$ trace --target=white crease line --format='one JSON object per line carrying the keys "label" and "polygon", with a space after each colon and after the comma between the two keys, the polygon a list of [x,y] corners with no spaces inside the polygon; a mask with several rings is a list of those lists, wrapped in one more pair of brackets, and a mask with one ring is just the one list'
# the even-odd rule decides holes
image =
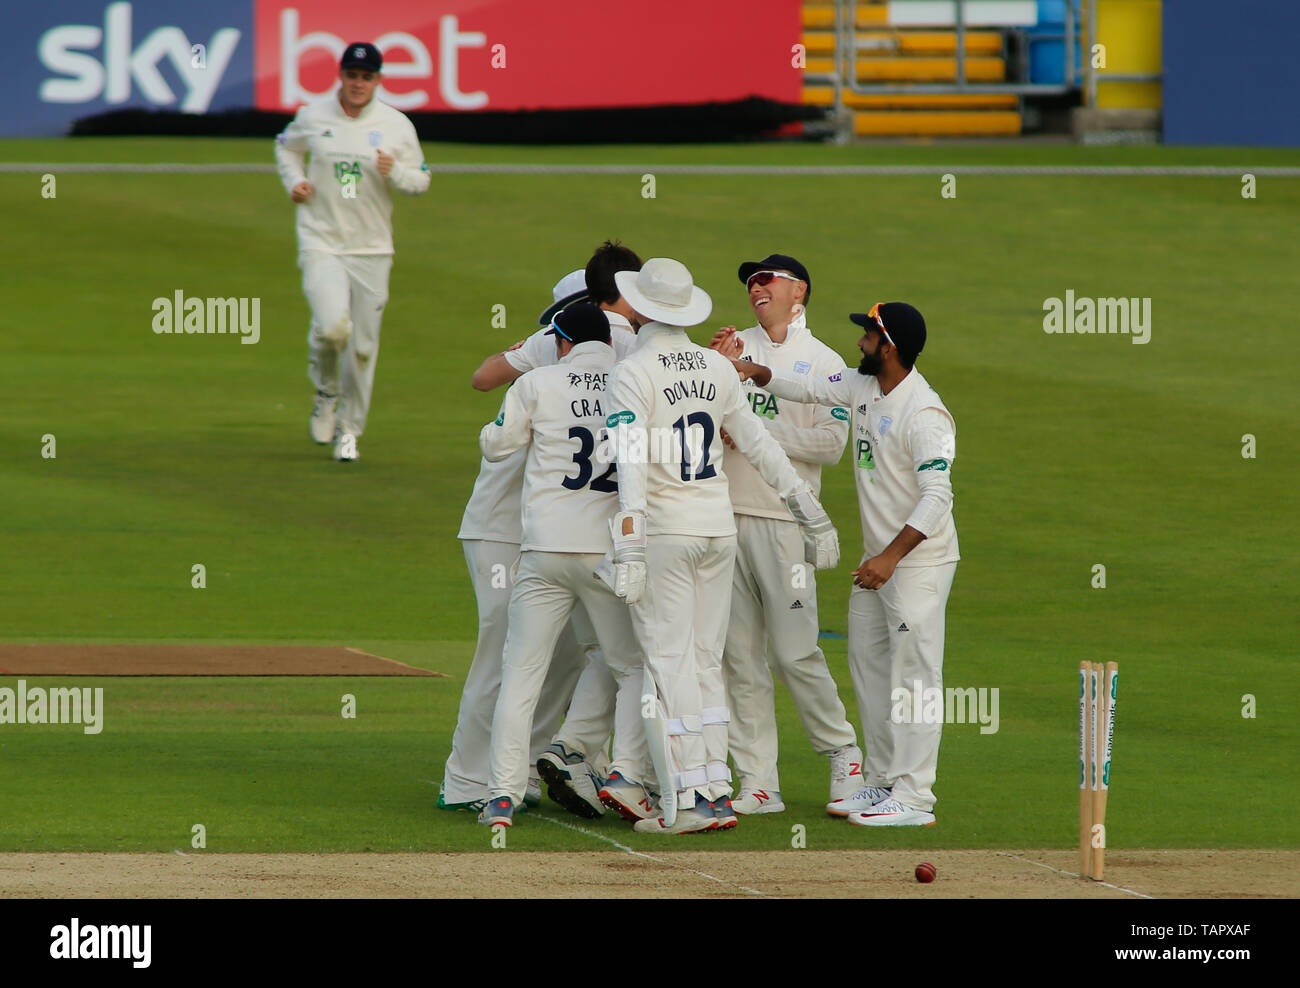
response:
{"label": "white crease line", "polygon": [[741,885],[728,882],[703,872],[681,865],[675,864],[634,849],[602,834],[553,818],[532,811],[527,815],[606,842],[627,853],[672,868],[685,871],[725,886],[729,886],[754,895],[766,897],[767,893]]}
{"label": "white crease line", "polygon": [[[1049,865],[1006,852],[996,852],[1001,856],[1007,856],[1020,861],[1041,867],[1067,877],[1078,879],[1083,877],[1078,874],[1057,869]],[[1097,880],[1092,880],[1094,884],[1110,888],[1135,896],[1148,899],[1154,899],[1155,897],[1103,881]]]}

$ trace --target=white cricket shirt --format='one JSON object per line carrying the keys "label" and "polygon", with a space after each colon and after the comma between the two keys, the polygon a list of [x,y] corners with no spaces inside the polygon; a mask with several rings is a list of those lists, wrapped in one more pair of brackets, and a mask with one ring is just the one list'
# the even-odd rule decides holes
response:
{"label": "white cricket shirt", "polygon": [[464,540],[479,540],[505,542],[518,545],[522,538],[520,507],[522,498],[526,450],[521,451],[496,463],[482,459],[471,497],[467,503],[457,538]]}
{"label": "white cricket shirt", "polygon": [[[464,512],[457,538],[497,541],[519,544],[522,538],[520,507],[522,499],[526,452],[522,452],[495,463],[482,459],[473,492]],[[547,335],[543,327],[527,338],[519,347],[505,353],[508,362],[517,370],[526,373],[539,367],[554,366],[559,360],[554,335]],[[618,313],[604,310],[611,327],[611,341],[617,360],[636,346],[637,337],[629,322]]]}
{"label": "white cricket shirt", "polygon": [[[754,414],[783,448],[799,475],[819,494],[821,485],[821,465],[836,463],[841,458],[849,431],[849,411],[845,408],[785,401],[746,380],[741,389]],[[773,369],[803,376],[826,377],[844,369],[844,360],[808,330],[804,312],[799,311],[789,325],[784,343],[774,343],[760,324],[735,334],[743,349],[741,357]],[[784,502],[742,454],[728,447],[724,454],[724,467],[729,480],[731,500],[736,514],[794,521]]]}
{"label": "white cricket shirt", "polygon": [[481,430],[480,446],[487,461],[500,460],[526,448],[527,454],[523,485],[521,550],[604,553],[611,548],[608,520],[617,510],[617,480],[606,429],[607,404],[606,387],[616,357],[610,345],[594,341],[577,344],[557,365],[539,368],[521,377],[507,392],[499,417]]}
{"label": "white cricket shirt", "polygon": [[753,415],[731,362],[715,351],[693,344],[683,329],[651,322],[640,328],[637,348],[615,366],[609,391],[612,413],[609,420],[618,464],[620,502],[623,510],[645,512],[648,535],[674,534],[722,537],[736,533],[719,429],[724,426],[741,452],[749,457],[764,481],[784,495],[802,483],[785,453]]}
{"label": "white cricket shirt", "polygon": [[791,400],[851,408],[851,441],[865,552],[868,557],[879,555],[908,524],[927,537],[901,560],[900,566],[936,565],[960,559],[952,508],[951,466],[955,456],[955,421],[937,394],[915,367],[888,395],[883,395],[877,378],[850,368],[823,378],[775,372],[766,390]]}
{"label": "white cricket shirt", "polygon": [[[278,173],[287,192],[302,181],[310,181],[315,189],[310,199],[296,207],[299,251],[318,250],[338,254],[393,254],[390,186],[412,196],[426,191],[430,181],[414,127],[403,113],[373,98],[355,119],[343,112],[336,91],[300,108],[293,121],[278,137],[275,149]],[[389,177],[378,171],[377,150],[382,149],[396,158]]]}
{"label": "white cricket shirt", "polygon": [[[555,335],[547,335],[549,327],[542,327],[529,336],[520,345],[503,353],[506,360],[515,370],[526,373],[536,368],[555,364],[557,360]],[[616,360],[620,360],[636,346],[637,337],[630,323],[621,314],[608,310],[603,310],[611,329],[611,344],[614,348]]]}

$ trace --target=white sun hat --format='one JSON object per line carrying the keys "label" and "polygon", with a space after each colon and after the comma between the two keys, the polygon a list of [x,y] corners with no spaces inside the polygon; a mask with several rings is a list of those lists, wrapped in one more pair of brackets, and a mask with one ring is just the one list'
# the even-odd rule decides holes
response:
{"label": "white sun hat", "polygon": [[708,318],[712,309],[712,300],[708,294],[694,285],[690,271],[680,262],[670,258],[651,258],[645,262],[639,271],[620,271],[615,274],[615,281],[620,293],[636,313],[651,320],[671,326],[684,328],[694,326]]}
{"label": "white sun hat", "polygon": [[588,294],[585,277],[585,269],[576,269],[562,278],[553,288],[553,304],[545,309],[539,317],[539,325],[549,325],[556,314],[574,302],[586,299]]}

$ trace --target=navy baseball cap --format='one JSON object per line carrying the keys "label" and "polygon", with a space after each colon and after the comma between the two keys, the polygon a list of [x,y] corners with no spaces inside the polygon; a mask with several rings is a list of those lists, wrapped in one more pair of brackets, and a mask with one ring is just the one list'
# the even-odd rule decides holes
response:
{"label": "navy baseball cap", "polygon": [[379,50],[372,44],[363,42],[349,44],[342,55],[340,62],[340,69],[359,68],[374,72],[380,72],[383,60]]}
{"label": "navy baseball cap", "polygon": [[883,330],[898,349],[914,358],[922,352],[927,336],[925,321],[919,311],[908,303],[900,302],[877,303],[868,313],[852,313],[849,317],[852,322],[867,329]]}
{"label": "navy baseball cap", "polygon": [[804,302],[808,301],[811,295],[811,281],[807,269],[796,259],[788,255],[776,254],[770,254],[760,262],[744,262],[739,266],[738,273],[741,283],[747,285],[753,274],[762,270],[776,270],[788,272],[806,283],[807,287]]}
{"label": "navy baseball cap", "polygon": [[556,313],[545,335],[557,335],[575,344],[592,341],[597,341],[608,344],[610,340],[610,325],[603,311],[588,302],[577,302]]}

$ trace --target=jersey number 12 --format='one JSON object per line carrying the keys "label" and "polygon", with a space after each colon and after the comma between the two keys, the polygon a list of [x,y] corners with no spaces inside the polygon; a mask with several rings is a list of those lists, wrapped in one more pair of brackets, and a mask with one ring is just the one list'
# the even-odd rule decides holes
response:
{"label": "jersey number 12", "polygon": [[[709,451],[713,441],[715,429],[711,418],[706,412],[694,412],[677,420],[672,427],[680,436],[682,455],[680,476],[682,481],[700,480],[716,477],[716,468],[709,463]],[[702,443],[698,450],[692,447],[688,440],[688,431],[694,426],[699,426],[702,431]],[[696,458],[697,451],[701,454],[699,458],[699,469],[692,471]]]}

